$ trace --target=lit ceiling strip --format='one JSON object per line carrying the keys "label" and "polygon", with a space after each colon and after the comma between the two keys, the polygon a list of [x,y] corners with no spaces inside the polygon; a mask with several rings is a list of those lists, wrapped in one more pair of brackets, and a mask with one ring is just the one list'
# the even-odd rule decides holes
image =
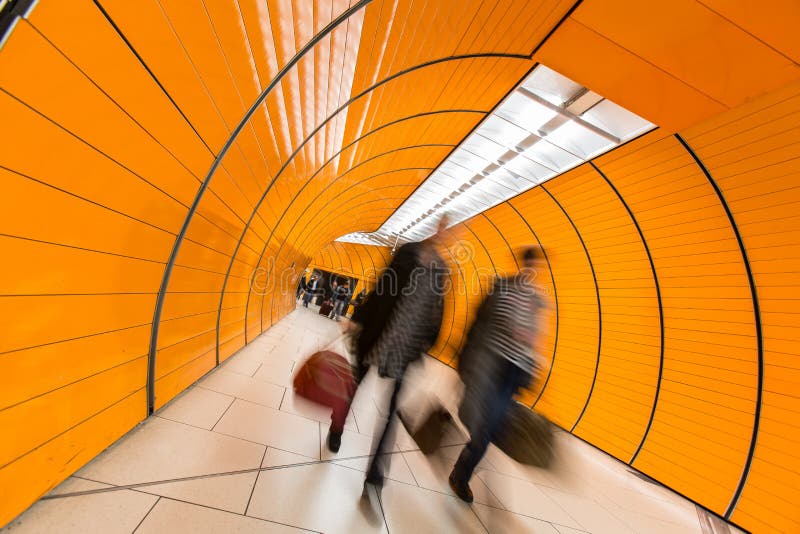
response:
{"label": "lit ceiling strip", "polygon": [[451,217],[451,224],[456,224],[536,186],[612,149],[617,146],[652,129],[654,125],[543,65],[539,65],[450,155],[391,216],[376,232],[350,234],[340,237],[338,241],[389,246],[399,243],[424,239],[433,234],[440,214],[447,212]]}

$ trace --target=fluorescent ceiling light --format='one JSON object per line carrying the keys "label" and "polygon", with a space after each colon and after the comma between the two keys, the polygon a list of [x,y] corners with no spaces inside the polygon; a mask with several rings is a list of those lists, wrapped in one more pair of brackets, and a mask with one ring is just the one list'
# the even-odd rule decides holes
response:
{"label": "fluorescent ceiling light", "polygon": [[443,212],[451,214],[451,224],[456,224],[490,208],[652,129],[654,125],[543,65],[539,65],[450,155],[415,191],[376,232],[369,234],[358,233],[340,237],[339,241],[384,245],[421,239],[429,237],[435,230],[435,222]]}

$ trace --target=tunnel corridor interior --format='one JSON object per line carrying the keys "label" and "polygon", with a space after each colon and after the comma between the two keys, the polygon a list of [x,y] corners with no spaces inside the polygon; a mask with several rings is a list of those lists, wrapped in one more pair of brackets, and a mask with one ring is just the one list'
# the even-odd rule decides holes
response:
{"label": "tunnel corridor interior", "polygon": [[[696,0],[637,2],[630,0],[360,0],[13,0],[0,2],[0,168],[3,265],[0,356],[0,525],[5,525],[150,416],[295,310],[298,277],[312,267],[352,277],[368,290],[391,259],[393,242],[374,237],[403,207],[538,66],[545,67],[646,121],[653,127],[542,181],[515,175],[501,194],[485,185],[491,204],[459,217],[446,258],[452,265],[442,330],[431,356],[453,367],[490,276],[517,269],[512,251],[524,244],[542,244],[548,268],[536,280],[550,299],[549,322],[536,350],[547,364],[543,375],[520,400],[580,439],[742,529],[754,532],[800,532],[799,388],[800,120],[800,4],[791,0],[742,1]],[[451,183],[454,198],[471,186]]]}

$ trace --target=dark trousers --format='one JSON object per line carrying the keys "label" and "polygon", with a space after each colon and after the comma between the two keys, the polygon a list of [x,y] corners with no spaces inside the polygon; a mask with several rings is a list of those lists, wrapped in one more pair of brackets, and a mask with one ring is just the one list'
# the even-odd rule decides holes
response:
{"label": "dark trousers", "polygon": [[367,471],[367,479],[375,482],[382,483],[384,475],[389,469],[391,460],[391,454],[387,454],[392,447],[394,439],[395,419],[394,415],[396,410],[397,400],[402,387],[402,379],[397,379],[394,384],[394,388],[391,396],[388,413],[388,421],[379,440],[370,466]]}
{"label": "dark trousers", "polygon": [[464,485],[468,483],[476,467],[481,460],[492,440],[503,427],[513,402],[513,396],[524,380],[520,369],[505,358],[498,374],[498,382],[492,393],[483,400],[486,409],[485,418],[476,428],[469,442],[464,448],[453,469],[453,477],[456,483]]}

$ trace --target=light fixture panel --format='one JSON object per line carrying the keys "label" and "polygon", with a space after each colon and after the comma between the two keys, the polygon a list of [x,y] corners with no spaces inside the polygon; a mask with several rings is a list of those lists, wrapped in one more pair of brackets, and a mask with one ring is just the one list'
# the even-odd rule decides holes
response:
{"label": "light fixture panel", "polygon": [[397,234],[403,231],[400,242],[425,239],[435,232],[440,213],[447,211],[452,217],[452,224],[456,224],[563,173],[625,142],[654,128],[653,124],[543,65],[538,65],[528,77],[502,101],[408,198],[374,234],[350,234],[337,240],[378,244],[394,243]]}

